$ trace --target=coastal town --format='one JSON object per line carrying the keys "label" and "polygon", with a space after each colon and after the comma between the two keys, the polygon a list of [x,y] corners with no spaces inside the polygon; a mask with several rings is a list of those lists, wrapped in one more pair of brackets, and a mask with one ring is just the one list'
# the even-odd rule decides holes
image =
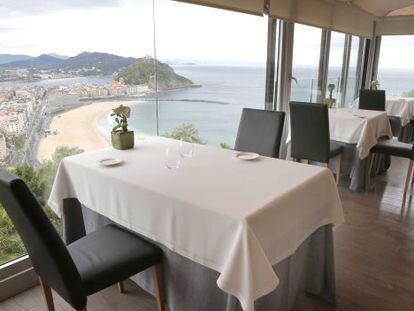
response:
{"label": "coastal town", "polygon": [[56,134],[56,130],[49,128],[50,120],[55,114],[90,103],[97,100],[136,97],[142,96],[148,92],[148,85],[128,85],[122,81],[116,81],[112,80],[104,85],[92,84],[84,84],[78,83],[67,86],[41,87],[43,86],[29,86],[0,88],[0,161],[5,164],[9,164],[13,162],[16,164],[26,161],[36,164],[36,160],[35,151],[39,140],[47,135],[52,135]]}

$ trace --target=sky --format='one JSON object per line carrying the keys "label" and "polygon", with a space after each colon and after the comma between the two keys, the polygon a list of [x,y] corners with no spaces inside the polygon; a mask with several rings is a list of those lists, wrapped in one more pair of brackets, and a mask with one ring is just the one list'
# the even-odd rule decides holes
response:
{"label": "sky", "polygon": [[[0,0],[0,54],[26,54],[36,56],[47,53],[55,53],[72,57],[84,51],[95,52],[105,52],[125,56],[141,57],[147,55],[153,55],[153,39],[152,0]],[[155,16],[156,22],[155,39],[158,59],[166,61],[170,60],[236,63],[245,63],[266,64],[267,16],[260,17],[210,8],[168,0],[155,0]],[[320,38],[320,29],[297,24],[295,34],[294,65],[317,65],[319,60]],[[381,56],[380,65],[384,67],[414,68],[414,36],[412,37],[390,38],[390,44],[385,44]],[[332,33],[330,66],[340,66],[342,61],[344,34]]]}

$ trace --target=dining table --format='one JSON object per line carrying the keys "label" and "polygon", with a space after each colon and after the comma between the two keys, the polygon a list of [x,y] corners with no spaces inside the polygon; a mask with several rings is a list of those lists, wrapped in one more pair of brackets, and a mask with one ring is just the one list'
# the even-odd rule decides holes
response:
{"label": "dining table", "polygon": [[[268,157],[239,157],[238,152],[205,145],[194,144],[191,156],[180,156],[179,165],[172,167],[166,164],[166,151],[180,155],[180,142],[169,138],[153,137],[138,141],[133,149],[120,151],[109,147],[64,158],[61,162],[47,203],[56,214],[63,218],[65,236],[78,238],[107,224],[114,223],[159,246],[163,251],[162,271],[167,306],[170,311],[190,311],[239,310],[252,311],[291,310],[300,297],[306,294],[317,295],[328,302],[335,303],[335,288],[333,242],[333,227],[344,222],[342,206],[335,181],[329,169]],[[147,271],[134,276],[132,280],[149,292],[153,291],[152,279]]]}
{"label": "dining table", "polygon": [[[328,113],[329,121],[330,140],[344,147],[341,163],[341,175],[342,179],[349,180],[349,189],[356,191],[363,191],[367,189],[371,183],[370,180],[377,174],[386,170],[390,166],[389,157],[383,156],[377,156],[374,158],[370,153],[370,149],[382,138],[390,138],[393,136],[389,119],[385,111],[379,111],[365,110],[353,108],[330,108]],[[336,166],[335,159],[331,159],[328,166],[334,171],[336,171]],[[287,137],[287,144],[291,141],[290,132]],[[289,147],[288,149],[288,158],[289,156]]]}
{"label": "dining table", "polygon": [[410,121],[414,119],[414,98],[398,97],[392,97],[386,99],[386,111],[390,119],[391,124],[394,136],[400,141],[410,143],[413,139],[413,127]]}
{"label": "dining table", "polygon": [[[398,138],[398,140],[404,142],[409,143],[414,139],[413,134],[413,127],[411,123],[414,118],[414,98],[404,97],[387,97],[385,104],[385,110],[390,120],[393,136]],[[356,98],[352,105],[357,108],[359,104],[359,98]]]}

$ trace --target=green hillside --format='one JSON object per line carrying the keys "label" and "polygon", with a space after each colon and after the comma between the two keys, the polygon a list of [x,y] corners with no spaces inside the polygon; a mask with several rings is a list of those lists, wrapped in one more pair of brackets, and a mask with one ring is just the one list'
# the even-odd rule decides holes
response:
{"label": "green hillside", "polygon": [[[141,84],[148,84],[149,88],[154,89],[154,59],[150,57],[146,57],[120,70],[115,80],[123,79],[126,84],[136,85]],[[175,73],[173,69],[167,64],[157,61],[158,89],[162,90],[192,86],[194,83],[188,79]]]}

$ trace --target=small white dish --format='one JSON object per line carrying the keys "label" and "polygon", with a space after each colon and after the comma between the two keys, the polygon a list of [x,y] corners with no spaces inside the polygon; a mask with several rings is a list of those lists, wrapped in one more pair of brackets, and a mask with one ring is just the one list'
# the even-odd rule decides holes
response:
{"label": "small white dish", "polygon": [[235,155],[235,157],[238,159],[247,161],[251,161],[259,158],[260,156],[259,154],[250,152],[240,152]]}
{"label": "small white dish", "polygon": [[114,158],[106,158],[98,161],[99,163],[100,164],[104,166],[116,166],[121,164],[124,162],[120,159]]}

